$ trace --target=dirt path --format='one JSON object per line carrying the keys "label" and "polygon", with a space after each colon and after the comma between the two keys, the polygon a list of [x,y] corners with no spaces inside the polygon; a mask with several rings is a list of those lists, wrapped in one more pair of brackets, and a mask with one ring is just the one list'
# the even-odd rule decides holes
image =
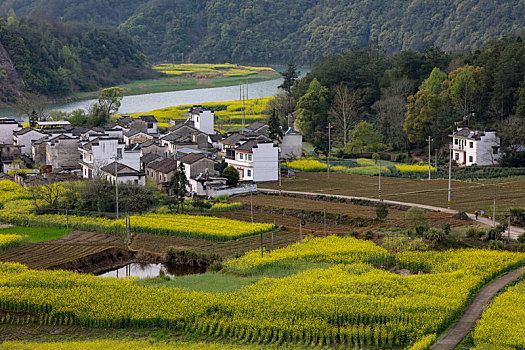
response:
{"label": "dirt path", "polygon": [[[406,206],[410,207],[415,206],[423,209],[442,212],[452,214],[456,214],[460,212],[456,210],[421,204],[387,200],[383,200],[384,203],[394,205]],[[373,202],[379,202],[380,200],[376,198],[357,197],[353,196],[339,195],[325,193],[290,191],[281,191],[284,193],[311,196],[323,195],[329,197],[334,197],[348,199],[352,199],[365,200]],[[476,221],[474,213],[467,213],[468,217],[473,220],[492,227],[493,221],[485,217],[479,217]],[[509,238],[517,239],[521,234],[525,233],[524,229],[513,226],[511,228]],[[258,191],[264,193],[278,193],[279,190],[258,188]],[[495,225],[499,225],[498,221]]]}
{"label": "dirt path", "polygon": [[482,289],[476,296],[463,315],[457,323],[441,338],[431,347],[431,350],[453,350],[473,328],[478,320],[481,316],[484,308],[488,305],[490,301],[495,295],[497,293],[508,284],[520,277],[525,272],[525,268],[520,268],[509,273],[501,277]]}

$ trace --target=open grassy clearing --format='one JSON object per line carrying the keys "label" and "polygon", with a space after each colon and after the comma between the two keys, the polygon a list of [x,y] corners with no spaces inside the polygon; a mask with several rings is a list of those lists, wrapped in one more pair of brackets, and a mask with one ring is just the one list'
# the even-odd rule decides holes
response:
{"label": "open grassy clearing", "polygon": [[[459,181],[452,181],[452,187],[451,196],[453,209],[471,212],[483,210],[487,213],[491,213],[494,198],[496,200],[497,212],[504,214],[509,207],[525,206],[525,178],[519,181],[491,184],[483,184]],[[283,177],[283,190],[313,192],[374,198],[378,198],[378,177],[336,173],[331,173],[328,180],[326,173],[298,173],[295,179]],[[425,180],[406,179],[382,177],[382,198],[392,200],[437,206],[446,208],[447,202],[448,180],[438,179],[429,181]],[[278,182],[260,185],[260,187],[278,189]]]}
{"label": "open grassy clearing", "polygon": [[56,239],[63,236],[67,234],[67,228],[59,228],[53,227],[49,228],[43,227],[30,227],[14,226],[12,227],[0,229],[0,235],[5,234],[17,234],[28,237],[29,242],[35,243],[47,241]]}

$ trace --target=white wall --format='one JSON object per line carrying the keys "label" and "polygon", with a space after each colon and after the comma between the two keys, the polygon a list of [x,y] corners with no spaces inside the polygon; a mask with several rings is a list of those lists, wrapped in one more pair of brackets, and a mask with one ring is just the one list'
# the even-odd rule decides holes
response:
{"label": "white wall", "polygon": [[194,127],[199,130],[207,134],[215,134],[214,127],[214,113],[210,111],[204,111],[199,114],[195,114],[192,116],[194,123]]}
{"label": "white wall", "polygon": [[273,145],[273,143],[263,143],[265,144],[260,144],[255,148],[253,148],[253,174],[255,182],[272,181],[278,180],[278,148]]}
{"label": "white wall", "polygon": [[22,154],[31,154],[32,152],[32,148],[31,143],[32,141],[40,139],[46,135],[34,130],[30,130],[32,131],[26,133],[22,135],[18,135],[16,144],[22,146],[21,150]]}
{"label": "white wall", "polygon": [[7,144],[12,144],[13,142],[13,131],[17,131],[21,129],[20,128],[17,123],[13,124],[0,124],[0,143]]}
{"label": "white wall", "polygon": [[302,155],[302,134],[298,133],[294,134],[284,134],[281,144],[281,158],[300,158]]}

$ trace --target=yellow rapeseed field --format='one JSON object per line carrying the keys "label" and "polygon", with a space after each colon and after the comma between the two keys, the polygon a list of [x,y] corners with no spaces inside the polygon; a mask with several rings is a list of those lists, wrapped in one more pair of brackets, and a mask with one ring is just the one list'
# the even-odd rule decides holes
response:
{"label": "yellow rapeseed field", "polygon": [[[275,227],[271,224],[251,223],[214,217],[183,215],[162,215],[150,214],[143,216],[131,216],[130,219],[132,232],[138,232],[199,238],[213,240],[224,241],[253,235],[260,232],[270,231]],[[52,214],[38,215],[34,213],[35,204],[27,190],[10,181],[0,181],[0,203],[4,204],[0,212],[0,222],[14,224],[22,226],[66,227],[66,215]],[[113,232],[120,233],[125,231],[125,219],[115,220],[99,217],[89,217],[74,215],[69,215],[69,226],[74,229]]]}
{"label": "yellow rapeseed field", "polygon": [[[452,250],[444,252],[407,252],[389,256],[388,252],[372,243],[349,238],[334,238],[327,239],[310,239],[299,245],[274,251],[269,256],[270,262],[253,253],[227,263],[242,270],[244,261],[249,261],[248,271],[252,266],[271,265],[281,261],[312,264],[305,270],[283,278],[265,278],[230,293],[199,292],[185,289],[149,287],[136,284],[134,279],[123,280],[83,275],[62,271],[32,271],[19,264],[0,264],[0,308],[3,312],[0,321],[12,323],[71,324],[93,327],[165,327],[202,337],[210,337],[255,344],[297,344],[303,346],[325,346],[342,345],[347,347],[368,348],[404,347],[415,344],[416,349],[423,349],[456,318],[462,313],[472,295],[496,275],[525,264],[525,255],[518,253],[476,250]],[[387,261],[412,270],[414,275],[399,275],[369,265]]]}

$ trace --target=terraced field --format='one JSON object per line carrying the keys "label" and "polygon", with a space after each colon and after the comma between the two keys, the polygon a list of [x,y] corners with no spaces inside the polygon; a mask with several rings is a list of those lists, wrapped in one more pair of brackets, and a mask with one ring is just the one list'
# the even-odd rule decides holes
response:
{"label": "terraced field", "polygon": [[15,262],[23,264],[32,269],[49,269],[90,255],[100,253],[108,248],[104,246],[69,245],[57,244],[49,244],[27,243],[13,249],[0,253],[0,262]]}

